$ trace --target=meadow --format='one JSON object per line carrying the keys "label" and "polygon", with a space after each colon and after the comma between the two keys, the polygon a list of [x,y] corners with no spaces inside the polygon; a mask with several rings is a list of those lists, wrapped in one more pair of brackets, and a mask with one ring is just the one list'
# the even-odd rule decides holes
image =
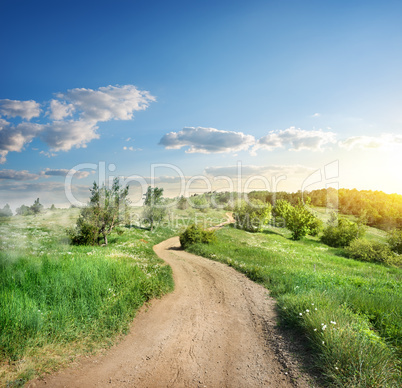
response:
{"label": "meadow", "polygon": [[[319,242],[317,238],[305,238],[299,241],[291,241],[289,232],[279,228],[270,228],[261,233],[250,233],[228,226],[216,232],[217,240],[209,244],[193,244],[188,250],[196,254],[225,263],[265,286],[277,301],[277,307],[281,325],[291,328],[307,340],[309,349],[315,356],[315,369],[326,378],[325,384],[342,387],[401,387],[402,325],[402,269],[377,264],[360,262],[344,257],[342,249],[331,248]],[[366,236],[371,239],[384,240],[383,233],[370,228]]]}
{"label": "meadow", "polygon": [[54,370],[80,356],[94,353],[110,346],[128,331],[136,311],[148,301],[173,290],[174,286],[171,269],[154,254],[152,246],[178,233],[191,222],[203,219],[206,227],[223,221],[225,212],[205,214],[192,209],[184,211],[172,210],[162,225],[152,232],[137,225],[142,209],[132,209],[132,224],[118,228],[111,236],[108,246],[74,246],[69,244],[65,229],[74,225],[80,209],[59,209],[32,216],[17,216],[1,220],[0,228],[0,386],[19,386],[32,377]]}

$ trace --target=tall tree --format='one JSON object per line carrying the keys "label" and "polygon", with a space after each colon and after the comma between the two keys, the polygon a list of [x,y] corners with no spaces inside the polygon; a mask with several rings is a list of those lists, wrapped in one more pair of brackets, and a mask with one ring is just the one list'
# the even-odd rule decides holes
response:
{"label": "tall tree", "polygon": [[71,239],[74,244],[93,245],[99,242],[103,236],[105,245],[108,245],[108,235],[112,232],[113,228],[122,223],[125,217],[125,213],[129,203],[128,198],[128,185],[123,188],[120,184],[119,179],[115,177],[112,187],[108,189],[104,184],[101,188],[95,181],[91,190],[91,196],[88,206],[82,209],[76,225],[75,229],[69,231]]}
{"label": "tall tree", "polygon": [[153,188],[149,186],[145,195],[144,206],[144,210],[142,216],[144,222],[150,225],[151,232],[153,229],[155,224],[159,223],[163,220],[167,213],[166,207],[164,203],[163,194],[163,188],[159,188],[157,187]]}

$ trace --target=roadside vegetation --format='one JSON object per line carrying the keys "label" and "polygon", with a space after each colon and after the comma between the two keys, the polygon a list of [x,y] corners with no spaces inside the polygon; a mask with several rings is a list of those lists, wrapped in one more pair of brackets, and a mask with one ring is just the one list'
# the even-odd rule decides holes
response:
{"label": "roadside vegetation", "polygon": [[[56,209],[54,205],[49,209],[40,208],[40,212],[0,218],[0,386],[16,387],[21,386],[29,379],[52,371],[80,356],[100,351],[114,343],[128,330],[136,311],[146,302],[173,290],[173,280],[170,267],[164,264],[153,252],[153,245],[177,234],[188,226],[195,222],[207,227],[218,224],[226,219],[224,210],[200,209],[189,207],[185,210],[177,209],[175,205],[168,207],[164,217],[156,219],[151,232],[150,223],[144,220],[144,208],[125,207],[129,214],[119,215],[107,229],[108,245],[104,244],[101,221],[114,219],[103,217],[96,200],[89,211],[84,208]],[[96,237],[85,241],[85,245],[71,244],[71,231],[84,231],[76,227],[85,224],[89,227],[83,230],[94,232]],[[92,194],[102,192],[102,188],[96,187]],[[91,215],[78,222],[83,213]],[[116,186],[115,193],[123,194]]]}
{"label": "roadside vegetation", "polygon": [[[148,188],[144,207],[130,208],[127,202],[127,190],[115,183],[114,188],[93,187],[87,208],[56,209],[54,205],[46,211],[38,199],[30,207],[22,205],[13,217],[9,206],[4,206],[0,218],[0,372],[0,386],[21,386],[32,377],[54,370],[78,356],[98,351],[109,346],[128,330],[136,311],[149,300],[171,291],[174,286],[170,267],[157,258],[152,249],[153,245],[180,233],[182,245],[191,252],[228,264],[266,287],[277,300],[281,324],[296,329],[308,340],[316,361],[315,365],[327,378],[328,384],[343,387],[401,387],[402,333],[402,230],[397,228],[402,218],[399,206],[402,196],[387,197],[380,192],[339,191],[339,198],[348,215],[330,214],[318,206],[324,200],[336,202],[331,190],[310,192],[313,199],[307,208],[302,203],[301,193],[278,193],[276,198],[265,192],[255,192],[246,197],[237,193],[211,193],[173,200],[163,198],[163,189]],[[388,198],[396,207],[393,214],[387,206],[375,219],[375,198]],[[228,210],[233,212],[236,227],[226,227],[213,232],[205,229],[225,221]],[[346,198],[361,198],[362,209],[359,213]],[[384,229],[371,228],[368,223]]]}
{"label": "roadside vegetation", "polygon": [[[228,264],[246,275],[251,279],[264,285],[278,302],[278,310],[281,324],[294,328],[307,338],[315,357],[315,366],[326,376],[328,384],[343,387],[401,387],[402,332],[402,269],[375,263],[366,263],[347,258],[343,248],[332,248],[320,242],[318,238],[309,237],[298,241],[292,240],[292,233],[285,229],[272,227],[268,228],[262,233],[248,233],[233,227],[227,227],[216,231],[216,240],[205,244],[200,243],[191,245],[187,250],[193,253]],[[371,236],[371,230],[366,233]]]}

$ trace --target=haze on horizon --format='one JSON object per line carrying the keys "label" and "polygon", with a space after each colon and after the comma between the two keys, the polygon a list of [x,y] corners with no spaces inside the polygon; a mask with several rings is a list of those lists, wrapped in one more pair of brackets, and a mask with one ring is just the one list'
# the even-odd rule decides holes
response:
{"label": "haze on horizon", "polygon": [[375,190],[402,194],[402,45],[401,2],[353,1],[326,2],[293,0],[281,2],[259,0],[243,1],[102,1],[72,1],[65,3],[50,1],[4,0],[1,5],[0,32],[3,39],[0,85],[0,208],[7,202],[14,208],[24,203],[30,205],[38,196],[45,205],[68,206],[64,179],[73,171],[72,192],[84,202],[93,181],[111,176],[132,177],[132,195],[135,200],[141,197],[140,187],[152,183],[164,188],[168,197],[182,194],[183,182],[190,188],[186,194],[208,190],[225,190],[242,188],[296,191],[307,186],[309,190],[329,186]]}

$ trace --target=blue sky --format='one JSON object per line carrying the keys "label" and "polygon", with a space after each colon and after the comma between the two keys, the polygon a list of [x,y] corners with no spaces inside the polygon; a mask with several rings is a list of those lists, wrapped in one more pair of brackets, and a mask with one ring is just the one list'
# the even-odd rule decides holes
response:
{"label": "blue sky", "polygon": [[[151,176],[171,196],[184,193],[179,177],[205,176],[213,189],[230,189],[226,181],[215,176],[227,176],[243,189],[246,181],[255,177],[252,187],[296,191],[313,182],[307,189],[334,186],[402,193],[401,165],[402,159],[402,3],[398,1],[212,1],[208,0],[166,1],[35,1],[3,0],[0,4],[0,29],[2,57],[0,73],[0,208],[7,202],[15,207],[40,197],[44,204],[68,205],[64,180],[68,171],[77,170],[72,179],[74,196],[84,202],[92,182],[102,176],[103,164],[109,175],[140,176],[148,183]],[[208,184],[194,178],[187,192],[206,189]],[[133,201],[142,196],[133,176],[132,187]],[[335,173],[325,175],[325,166],[338,166]],[[319,170],[321,178],[307,178]],[[241,164],[242,178],[236,177]],[[167,166],[152,168],[153,163]]]}

